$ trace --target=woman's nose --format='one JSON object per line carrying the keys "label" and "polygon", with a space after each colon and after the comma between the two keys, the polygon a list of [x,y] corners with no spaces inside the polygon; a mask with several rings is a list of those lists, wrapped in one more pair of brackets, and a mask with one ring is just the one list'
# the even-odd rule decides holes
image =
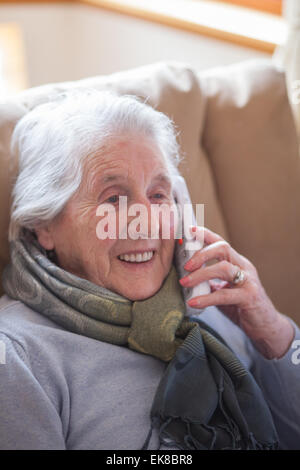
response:
{"label": "woman's nose", "polygon": [[160,223],[159,218],[153,211],[151,202],[146,196],[138,198],[132,203],[128,209],[128,231],[130,238],[159,238]]}

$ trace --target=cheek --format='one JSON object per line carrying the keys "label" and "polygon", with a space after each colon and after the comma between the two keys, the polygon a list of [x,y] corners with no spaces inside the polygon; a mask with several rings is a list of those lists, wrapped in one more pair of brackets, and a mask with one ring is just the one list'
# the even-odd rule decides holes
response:
{"label": "cheek", "polygon": [[89,263],[97,266],[103,269],[107,270],[111,264],[113,260],[114,256],[114,248],[117,241],[115,238],[99,238],[96,229],[96,225],[94,221],[89,228],[89,232],[86,238],[86,242],[85,244],[86,250],[89,254]]}
{"label": "cheek", "polygon": [[102,239],[97,236],[97,224],[100,218],[96,216],[96,212],[94,208],[87,210],[77,211],[74,213],[69,213],[67,217],[64,220],[60,231],[64,236],[64,245],[67,250],[74,250],[79,256],[84,258],[88,264],[98,263],[101,258],[105,262],[110,251],[115,242],[113,239]]}
{"label": "cheek", "polygon": [[103,240],[99,240],[96,235],[95,225],[89,233],[83,240],[81,236],[80,242],[81,244],[79,251],[80,251],[79,255],[84,268],[88,276],[88,278],[97,284],[104,285],[116,267],[114,257],[112,254],[116,240],[107,239]]}
{"label": "cheek", "polygon": [[[173,210],[170,210],[170,206],[162,207],[153,211],[153,225],[157,228],[159,227],[160,238],[164,239],[168,238],[169,239],[174,239],[179,221],[178,214],[173,212]],[[159,211],[157,214],[157,210]]]}
{"label": "cheek", "polygon": [[168,240],[166,239],[162,241],[162,255],[164,259],[164,262],[169,262],[173,257],[175,244],[175,240],[174,239],[170,239]]}
{"label": "cheek", "polygon": [[112,254],[115,243],[115,240],[111,240],[107,239],[109,240],[97,240],[96,243],[95,249],[94,256],[98,258],[100,263],[111,263],[115,257]]}
{"label": "cheek", "polygon": [[177,229],[177,220],[175,224],[174,218],[171,219],[171,220],[170,227],[170,236],[171,240],[175,241],[174,240]]}
{"label": "cheek", "polygon": [[107,241],[103,236],[98,236],[98,226],[104,218],[102,217],[98,217],[96,213],[96,209],[94,205],[90,207],[83,207],[72,217],[77,220],[74,225],[76,232],[76,238],[80,240],[82,244],[88,244],[91,249],[97,247],[100,249],[101,245],[105,250],[108,239]]}

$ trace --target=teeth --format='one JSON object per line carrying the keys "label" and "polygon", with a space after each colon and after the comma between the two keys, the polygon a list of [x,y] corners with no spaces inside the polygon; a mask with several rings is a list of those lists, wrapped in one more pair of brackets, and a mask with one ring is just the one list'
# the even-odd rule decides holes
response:
{"label": "teeth", "polygon": [[154,252],[153,251],[150,251],[141,253],[133,254],[124,254],[119,256],[120,261],[121,260],[124,260],[128,262],[144,262],[150,260],[153,256]]}

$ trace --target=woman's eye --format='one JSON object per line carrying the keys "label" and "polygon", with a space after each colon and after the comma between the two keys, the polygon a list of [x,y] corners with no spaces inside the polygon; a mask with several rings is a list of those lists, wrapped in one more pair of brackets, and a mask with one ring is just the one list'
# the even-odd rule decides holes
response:
{"label": "woman's eye", "polygon": [[119,198],[119,196],[118,195],[114,195],[110,197],[107,200],[108,203],[114,204],[118,202]]}
{"label": "woman's eye", "polygon": [[160,199],[164,198],[164,195],[160,193],[155,193],[153,197],[156,199]]}

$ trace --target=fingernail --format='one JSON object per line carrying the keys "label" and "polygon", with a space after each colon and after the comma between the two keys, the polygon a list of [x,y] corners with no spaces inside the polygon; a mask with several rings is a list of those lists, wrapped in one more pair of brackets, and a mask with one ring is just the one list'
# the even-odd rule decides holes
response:
{"label": "fingernail", "polygon": [[196,306],[198,305],[198,301],[196,299],[192,299],[188,301],[188,303],[191,307]]}
{"label": "fingernail", "polygon": [[190,279],[189,280],[189,276],[185,276],[187,277],[184,277],[178,281],[182,284],[180,285],[184,285],[183,286],[187,285]]}
{"label": "fingernail", "polygon": [[193,262],[194,261],[190,260],[184,265],[184,269],[187,270],[192,269],[193,266]]}

